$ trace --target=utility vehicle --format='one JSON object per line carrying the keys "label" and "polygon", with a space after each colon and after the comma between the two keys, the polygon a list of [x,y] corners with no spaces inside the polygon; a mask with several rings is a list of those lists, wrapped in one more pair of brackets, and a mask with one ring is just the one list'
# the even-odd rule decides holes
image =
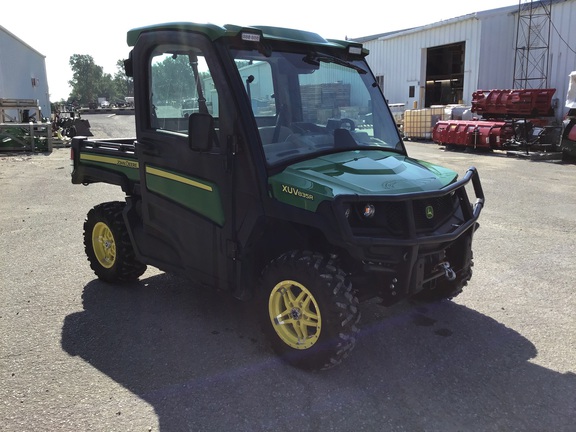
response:
{"label": "utility vehicle", "polygon": [[[471,167],[460,180],[455,171],[410,158],[384,97],[366,61],[367,50],[354,41],[327,40],[314,33],[282,28],[203,25],[192,23],[167,23],[129,30],[126,41],[132,49],[124,70],[134,81],[136,138],[105,140],[76,137],[72,142],[74,184],[108,183],[122,187],[126,201],[102,203],[90,210],[84,225],[85,250],[92,269],[105,282],[135,281],[149,265],[185,276],[198,283],[229,292],[239,299],[253,301],[274,350],[291,364],[308,369],[328,368],[340,362],[354,348],[360,315],[359,301],[376,298],[388,305],[413,296],[427,301],[455,297],[472,276],[472,241],[484,200],[478,171]],[[195,108],[184,117],[181,110],[183,100],[193,100]]]}

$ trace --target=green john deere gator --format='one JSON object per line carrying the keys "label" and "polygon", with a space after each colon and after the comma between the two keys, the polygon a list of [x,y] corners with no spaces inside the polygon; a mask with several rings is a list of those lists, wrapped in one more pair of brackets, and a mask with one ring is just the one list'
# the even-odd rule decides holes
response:
{"label": "green john deere gator", "polygon": [[[102,203],[89,211],[84,227],[85,252],[97,277],[111,283],[137,280],[149,265],[188,277],[195,282],[230,293],[240,299],[252,301],[274,350],[291,364],[308,369],[324,369],[339,363],[354,347],[358,331],[359,301],[378,298],[387,306],[412,296],[430,302],[458,295],[472,276],[472,241],[484,200],[478,172],[472,166],[460,180],[454,171],[409,158],[384,97],[366,61],[367,50],[354,41],[327,40],[314,33],[280,28],[203,25],[192,23],[168,23],[130,30],[126,39],[132,50],[124,68],[135,84],[135,139],[100,140],[77,137],[72,141],[73,183],[86,185],[101,182],[121,186],[126,201]],[[466,189],[472,190],[476,201],[470,202]]]}

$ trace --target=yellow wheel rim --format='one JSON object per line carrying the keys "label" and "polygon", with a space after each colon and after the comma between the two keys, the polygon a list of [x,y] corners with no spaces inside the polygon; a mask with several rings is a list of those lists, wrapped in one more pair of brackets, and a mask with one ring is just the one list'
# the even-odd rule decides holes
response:
{"label": "yellow wheel rim", "polygon": [[277,284],[272,291],[269,298],[269,315],[273,326],[276,332],[283,342],[293,348],[301,350],[307,349],[313,346],[317,341],[320,335],[321,329],[321,319],[320,310],[316,301],[311,292],[298,282],[286,280]]}
{"label": "yellow wheel rim", "polygon": [[101,266],[105,268],[110,268],[114,265],[116,258],[116,246],[114,237],[108,225],[102,222],[98,222],[94,227],[92,233],[92,243],[94,252],[97,259]]}

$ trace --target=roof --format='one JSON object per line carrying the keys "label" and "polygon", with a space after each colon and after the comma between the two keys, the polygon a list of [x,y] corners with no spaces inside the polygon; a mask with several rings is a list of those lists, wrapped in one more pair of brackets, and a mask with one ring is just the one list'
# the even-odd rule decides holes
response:
{"label": "roof", "polygon": [[[185,32],[195,32],[204,34],[213,41],[223,37],[239,37],[243,33],[257,34],[265,40],[272,40],[286,42],[292,42],[310,45],[322,46],[340,49],[356,46],[360,47],[360,44],[355,41],[347,41],[331,39],[325,39],[321,36],[315,33],[307,31],[279,27],[263,26],[257,26],[245,27],[229,24],[222,26],[211,24],[202,24],[190,22],[174,22],[151,25],[130,30],[127,34],[127,42],[129,46],[134,46],[142,33],[153,31],[173,30]],[[368,54],[365,49],[363,54]]]}
{"label": "roof", "polygon": [[0,31],[2,31],[28,48],[44,58],[46,58],[46,56],[41,53],[31,46],[14,34],[4,27],[0,25]]}
{"label": "roof", "polygon": [[451,24],[473,19],[480,19],[499,14],[517,13],[518,9],[518,5],[513,5],[484,11],[476,12],[425,25],[421,26],[372,35],[354,38],[350,39],[357,42],[364,43],[370,41],[381,39],[385,39],[418,32]]}

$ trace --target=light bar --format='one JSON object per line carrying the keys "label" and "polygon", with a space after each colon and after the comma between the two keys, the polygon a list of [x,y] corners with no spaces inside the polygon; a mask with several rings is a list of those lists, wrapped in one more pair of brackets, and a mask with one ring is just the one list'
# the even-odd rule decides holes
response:
{"label": "light bar", "polygon": [[348,53],[354,55],[358,55],[362,54],[362,48],[357,46],[349,46],[348,51]]}

